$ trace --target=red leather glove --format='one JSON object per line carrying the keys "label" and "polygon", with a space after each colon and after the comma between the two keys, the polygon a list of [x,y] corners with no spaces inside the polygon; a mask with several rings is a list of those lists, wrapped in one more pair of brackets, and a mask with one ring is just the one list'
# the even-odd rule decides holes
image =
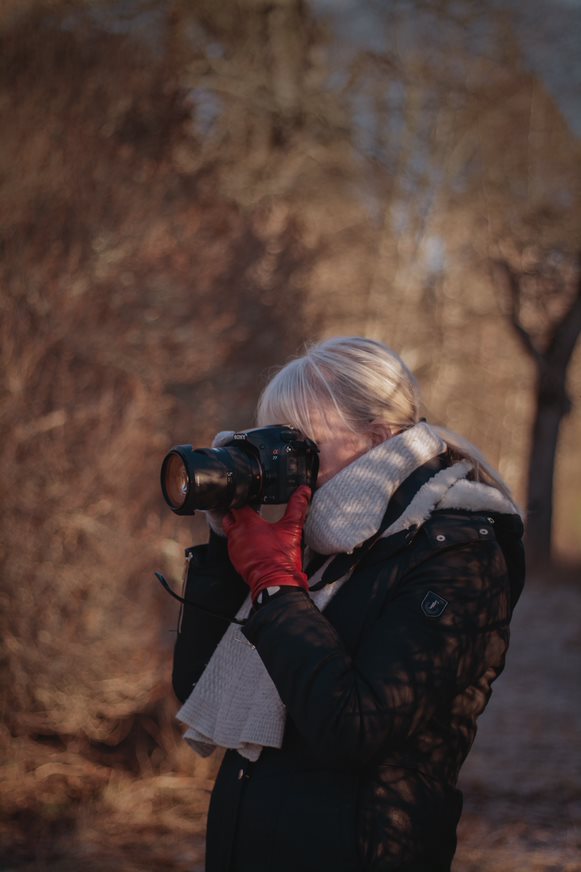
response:
{"label": "red leather glove", "polygon": [[253,602],[266,587],[283,586],[308,588],[307,578],[302,569],[302,559],[301,536],[311,494],[309,486],[302,485],[292,494],[283,517],[276,523],[267,522],[248,506],[232,510],[223,520],[223,526],[228,538],[228,552],[233,565],[249,586]]}

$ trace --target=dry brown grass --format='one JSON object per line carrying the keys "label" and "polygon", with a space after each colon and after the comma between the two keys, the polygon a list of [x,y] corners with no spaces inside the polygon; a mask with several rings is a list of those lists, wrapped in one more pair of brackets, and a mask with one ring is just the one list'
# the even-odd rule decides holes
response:
{"label": "dry brown grass", "polygon": [[83,868],[90,870],[116,869],[121,870],[165,869],[185,872],[200,864],[203,853],[203,836],[207,804],[216,765],[215,761],[194,763],[190,752],[187,760],[178,752],[174,763],[181,775],[171,771],[136,776],[113,766],[93,764],[81,754],[39,747],[38,743],[11,742],[10,761],[1,769],[0,841],[2,845],[2,868],[68,870]]}

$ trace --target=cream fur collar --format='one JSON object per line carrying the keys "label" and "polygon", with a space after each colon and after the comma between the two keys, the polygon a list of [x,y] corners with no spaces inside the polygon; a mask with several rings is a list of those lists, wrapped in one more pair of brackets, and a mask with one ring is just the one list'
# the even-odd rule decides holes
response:
{"label": "cream fur collar", "polygon": [[[447,445],[426,422],[422,422],[370,450],[341,471],[314,493],[305,528],[305,543],[318,553],[327,555],[352,551],[376,533],[380,525],[389,501],[399,486],[414,470],[445,451]],[[421,525],[436,507],[507,512],[517,511],[514,505],[498,490],[483,484],[463,480],[473,467],[469,461],[462,461],[438,473],[424,485],[402,515],[383,535],[389,535],[413,525]]]}

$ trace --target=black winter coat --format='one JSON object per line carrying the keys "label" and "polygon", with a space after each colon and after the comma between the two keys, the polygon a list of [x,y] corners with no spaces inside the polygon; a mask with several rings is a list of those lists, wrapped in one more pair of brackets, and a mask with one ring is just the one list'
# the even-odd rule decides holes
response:
{"label": "black winter coat", "polygon": [[[440,510],[412,535],[404,532],[378,541],[361,555],[353,574],[321,613],[302,590],[285,590],[252,613],[243,631],[264,662],[288,711],[283,749],[265,749],[254,765],[233,751],[226,752],[211,799],[207,836],[207,872],[392,872],[447,872],[456,847],[456,827],[461,811],[461,795],[456,786],[457,776],[476,733],[476,719],[489,700],[491,683],[503,669],[512,610],[524,583],[522,524],[518,516]],[[184,607],[175,649],[173,682],[177,698],[185,700],[248,590],[229,562],[225,541],[212,535],[209,545],[189,549],[188,598],[225,617],[213,617],[189,604]]]}

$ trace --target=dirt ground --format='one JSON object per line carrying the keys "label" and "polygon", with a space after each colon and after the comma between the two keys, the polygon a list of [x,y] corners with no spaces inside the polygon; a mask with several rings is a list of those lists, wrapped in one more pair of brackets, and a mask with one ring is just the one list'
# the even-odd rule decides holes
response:
{"label": "dirt ground", "polygon": [[490,703],[480,722],[479,734],[462,772],[461,781],[465,802],[454,872],[580,872],[581,862],[581,577],[568,583],[529,582],[514,614],[511,646],[505,671],[496,683]]}
{"label": "dirt ground", "polygon": [[[461,784],[466,800],[453,872],[581,872],[581,578],[563,584],[530,581],[515,614],[508,666],[495,685],[491,702],[482,719],[477,740],[462,773]],[[61,821],[43,836],[35,825],[34,845],[21,844],[16,852],[0,853],[0,872],[166,872],[203,872],[203,833],[206,807],[217,761],[198,762],[187,748],[179,772],[136,779],[120,775],[111,778],[96,803],[82,801],[73,818]],[[54,762],[37,768],[39,789],[56,774]]]}

